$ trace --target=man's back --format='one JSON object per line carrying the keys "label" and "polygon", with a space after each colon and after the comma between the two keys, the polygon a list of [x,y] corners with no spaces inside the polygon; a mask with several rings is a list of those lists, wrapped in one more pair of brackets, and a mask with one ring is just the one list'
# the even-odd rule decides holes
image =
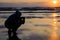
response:
{"label": "man's back", "polygon": [[[20,17],[18,17],[18,15],[14,14],[13,15],[9,16],[9,18],[5,21],[5,25],[6,27],[9,27],[9,28],[13,26],[16,26],[20,18]],[[11,26],[9,27],[9,26]]]}

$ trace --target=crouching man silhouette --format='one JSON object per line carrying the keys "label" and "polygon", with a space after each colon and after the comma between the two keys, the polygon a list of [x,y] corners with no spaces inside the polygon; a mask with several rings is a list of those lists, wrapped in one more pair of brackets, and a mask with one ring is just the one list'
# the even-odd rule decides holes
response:
{"label": "crouching man silhouette", "polygon": [[[5,22],[5,26],[8,30],[8,34],[9,40],[18,40],[17,35],[16,37],[17,33],[16,32],[19,27],[23,24],[25,23],[25,17],[21,17],[22,13],[21,15],[21,11],[20,13],[19,10],[16,10],[16,12],[10,16],[8,18]],[[12,36],[12,34],[13,34],[13,35]],[[21,40],[21,39],[20,38],[20,40]]]}

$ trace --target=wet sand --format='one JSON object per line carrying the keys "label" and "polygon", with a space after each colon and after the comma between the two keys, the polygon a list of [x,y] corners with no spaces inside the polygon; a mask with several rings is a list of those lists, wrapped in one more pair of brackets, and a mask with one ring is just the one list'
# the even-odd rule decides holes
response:
{"label": "wet sand", "polygon": [[[60,24],[59,26],[60,22],[56,22],[56,23],[55,25],[53,19],[45,18],[42,19],[38,18],[32,18],[30,19],[26,19],[25,24],[20,27],[17,31],[18,34],[17,35],[20,39],[25,40],[60,40],[59,36],[60,38],[60,26],[59,28]],[[0,28],[0,40],[6,40],[8,38],[7,29],[5,28]],[[55,31],[55,27],[59,29],[57,29]],[[4,23],[3,21],[2,24]],[[1,21],[1,20],[0,19],[0,21]]]}

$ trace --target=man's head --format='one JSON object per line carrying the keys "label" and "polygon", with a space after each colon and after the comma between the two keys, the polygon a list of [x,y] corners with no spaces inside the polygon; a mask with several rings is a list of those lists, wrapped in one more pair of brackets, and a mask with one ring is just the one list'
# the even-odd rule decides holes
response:
{"label": "man's head", "polygon": [[16,10],[15,14],[16,12],[16,14],[21,16],[22,15],[20,11],[18,10]]}

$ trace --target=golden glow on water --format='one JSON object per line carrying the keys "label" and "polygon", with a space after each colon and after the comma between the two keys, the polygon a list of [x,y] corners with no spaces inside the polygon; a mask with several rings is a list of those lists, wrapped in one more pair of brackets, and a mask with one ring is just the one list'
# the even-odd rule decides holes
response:
{"label": "golden glow on water", "polygon": [[53,31],[50,36],[50,40],[58,40],[58,36],[56,32],[54,31]]}
{"label": "golden glow on water", "polygon": [[53,13],[53,14],[54,19],[57,15],[56,13]]}
{"label": "golden glow on water", "polygon": [[57,24],[57,19],[55,18],[54,17],[53,22],[52,29],[57,30],[58,29]]}
{"label": "golden glow on water", "polygon": [[57,30],[58,29],[57,24],[57,17],[56,19],[57,14],[55,13],[53,13],[53,24],[52,22],[53,26],[52,24],[52,29]]}
{"label": "golden glow on water", "polygon": [[52,31],[50,35],[50,39],[48,40],[58,40],[58,36],[56,31],[58,30],[57,23],[57,17],[56,19],[57,14],[55,13],[53,13],[53,21],[52,25],[53,23],[52,27]]}

